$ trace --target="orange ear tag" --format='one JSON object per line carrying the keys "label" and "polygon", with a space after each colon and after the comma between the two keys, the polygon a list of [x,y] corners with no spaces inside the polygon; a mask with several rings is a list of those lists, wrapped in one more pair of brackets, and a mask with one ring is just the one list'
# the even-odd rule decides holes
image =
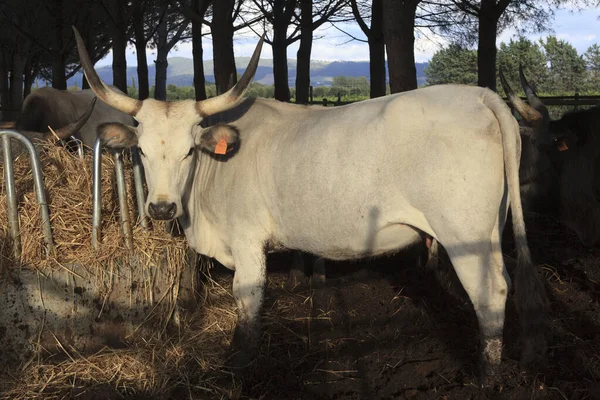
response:
{"label": "orange ear tag", "polygon": [[565,140],[563,139],[557,143],[557,147],[560,152],[568,150],[568,147]]}
{"label": "orange ear tag", "polygon": [[221,138],[219,142],[217,144],[214,151],[215,154],[226,154],[227,148],[227,144],[224,138]]}

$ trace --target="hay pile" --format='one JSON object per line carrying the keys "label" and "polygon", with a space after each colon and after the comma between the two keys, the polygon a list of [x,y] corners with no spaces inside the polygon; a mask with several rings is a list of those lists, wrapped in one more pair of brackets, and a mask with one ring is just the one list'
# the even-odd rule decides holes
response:
{"label": "hay pile", "polygon": [[[177,331],[168,335],[163,330],[155,335],[129,338],[127,347],[118,349],[106,347],[94,354],[82,354],[74,347],[57,343],[62,352],[46,359],[35,358],[13,370],[0,371],[0,399],[119,398],[126,394],[136,394],[142,396],[167,396],[182,388],[193,386],[194,390],[218,397],[228,397],[239,388],[239,380],[231,374],[229,388],[225,388],[215,372],[221,369],[237,317],[230,289],[231,282],[221,285],[211,280],[208,271],[211,265],[204,259],[199,271],[204,272],[208,282],[199,312],[189,320],[184,320]],[[87,151],[84,161],[60,147],[46,146],[40,154],[56,252],[48,258],[45,253],[39,210],[33,188],[33,180],[28,156],[19,156],[15,161],[15,176],[18,199],[22,247],[21,260],[14,260],[7,222],[6,192],[3,184],[0,194],[0,265],[3,272],[0,281],[8,282],[7,278],[19,268],[35,269],[47,277],[51,272],[64,271],[72,264],[81,265],[95,277],[99,285],[106,281],[112,266],[122,267],[132,257],[136,265],[157,264],[158,259],[162,260],[160,268],[169,268],[173,277],[181,273],[181,266],[186,263],[187,245],[183,237],[173,237],[167,233],[164,224],[155,222],[151,229],[145,230],[136,221],[137,209],[130,161],[125,162],[128,202],[133,229],[134,251],[129,251],[125,245],[119,215],[119,202],[112,188],[114,162],[110,155],[104,154],[102,161],[102,209],[101,244],[98,252],[93,249],[91,243],[92,221],[92,153]],[[166,301],[173,302],[177,299],[166,295]],[[4,168],[0,162],[0,175]],[[157,326],[163,323],[154,321]]]}
{"label": "hay pile", "polygon": [[241,389],[241,379],[230,373],[224,373],[223,369],[232,332],[237,318],[234,301],[231,292],[231,277],[218,283],[210,280],[202,308],[181,330],[179,334],[134,341],[125,349],[105,348],[92,355],[82,355],[72,348],[64,348],[62,356],[33,362],[8,375],[0,375],[0,399],[14,400],[37,399],[43,400],[73,398],[92,399],[120,399],[125,397],[141,399],[194,398],[237,398]]}
{"label": "hay pile", "polygon": [[[113,157],[105,153],[102,159],[102,204],[101,245],[97,252],[91,246],[92,222],[92,153],[88,152],[83,160],[57,146],[47,145],[40,154],[56,252],[48,258],[45,253],[40,214],[33,187],[33,179],[28,155],[20,155],[15,161],[15,176],[18,201],[22,248],[21,260],[14,260],[7,222],[6,192],[3,184],[0,194],[0,261],[4,271],[20,264],[24,267],[37,269],[43,272],[59,268],[64,264],[77,263],[100,275],[116,261],[126,260],[133,254],[125,246],[119,216],[118,200],[112,188],[114,169]],[[155,262],[159,256],[168,258],[167,267],[182,265],[185,260],[186,244],[184,238],[174,238],[165,231],[164,224],[155,223],[152,229],[144,230],[136,222],[133,234],[135,255],[142,264]],[[130,162],[126,162],[125,168],[130,216],[130,221],[136,221],[137,209]],[[3,177],[3,166],[0,164],[0,173]]]}

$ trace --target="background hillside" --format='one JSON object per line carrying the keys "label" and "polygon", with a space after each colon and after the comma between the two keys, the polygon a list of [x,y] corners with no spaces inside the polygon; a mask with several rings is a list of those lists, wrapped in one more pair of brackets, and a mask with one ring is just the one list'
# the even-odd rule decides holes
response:
{"label": "background hillside", "polygon": [[[354,62],[350,61],[337,61],[333,62],[317,61],[311,61],[311,82],[313,86],[329,86],[335,76],[357,77],[364,76],[369,77],[369,61]],[[167,83],[179,86],[193,86],[193,64],[190,58],[175,57],[168,59]],[[273,76],[272,59],[261,59],[254,81],[266,85],[273,85],[274,81]],[[112,84],[112,69],[109,65],[97,69],[100,76],[107,84]],[[417,79],[419,86],[423,85],[426,80],[424,69],[429,63],[416,63]],[[288,60],[290,88],[295,86],[296,66],[296,59]],[[213,64],[212,60],[204,61],[205,77],[207,82],[214,82]],[[243,73],[249,61],[250,57],[237,57],[236,64],[238,73]],[[127,72],[127,80],[130,85],[133,78],[137,83],[137,67],[128,67]],[[78,74],[67,81],[69,86],[76,84],[81,87],[82,74]],[[155,67],[153,63],[148,66],[151,86],[155,80]]]}

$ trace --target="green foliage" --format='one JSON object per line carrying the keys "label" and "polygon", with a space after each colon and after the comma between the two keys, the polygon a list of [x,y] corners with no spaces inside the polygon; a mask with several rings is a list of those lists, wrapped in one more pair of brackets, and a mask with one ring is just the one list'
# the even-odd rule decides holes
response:
{"label": "green foliage", "polygon": [[[167,84],[167,101],[182,100],[191,100],[195,99],[195,90],[193,86],[182,86],[180,87],[173,84]],[[274,98],[274,87],[263,85],[256,83],[252,83],[248,89],[246,95],[248,97],[255,97]],[[214,83],[206,83],[206,93],[209,98],[216,96],[216,87]],[[133,81],[131,86],[128,87],[128,95],[134,98],[138,98],[138,91],[135,85],[135,81]],[[153,85],[150,89],[150,98],[154,96],[155,87]]]}
{"label": "green foliage", "polygon": [[585,83],[586,91],[600,91],[600,47],[597,43],[588,48],[584,56],[585,61],[587,69],[588,69]]}
{"label": "green foliage", "polygon": [[370,83],[367,77],[362,76],[358,77],[353,77],[339,76],[333,78],[332,83],[330,87],[324,86],[319,86],[313,87],[313,100],[321,102],[325,97],[328,102],[334,103],[338,101],[338,96],[341,102],[358,101],[368,99],[370,95]]}
{"label": "green foliage", "polygon": [[582,90],[585,74],[585,61],[577,54],[577,50],[570,44],[563,40],[558,39],[554,36],[550,36],[540,42],[546,55],[548,70],[548,80],[544,83],[546,90],[550,89],[554,91],[571,93]]}
{"label": "green foliage", "polygon": [[477,83],[477,51],[466,49],[457,44],[451,44],[451,45],[436,52],[433,56],[428,67],[425,68],[425,73],[427,77],[427,85],[453,83],[469,84],[473,85]]}
{"label": "green foliage", "polygon": [[[535,88],[540,88],[547,82],[548,76],[548,71],[546,65],[546,56],[541,46],[537,43],[522,37],[515,41],[511,39],[508,44],[501,43],[497,55],[497,59],[498,67],[502,67],[505,75],[514,90],[522,90],[519,81],[519,66],[522,65],[529,82]],[[497,87],[502,87],[498,78]]]}
{"label": "green foliage", "polygon": [[[497,67],[502,66],[504,73],[514,90],[522,93],[518,71],[521,64],[529,81],[540,95],[553,95],[596,94],[600,89],[600,46],[596,44],[590,47],[584,55],[580,56],[571,44],[554,36],[550,36],[537,42],[533,42],[525,38],[520,38],[500,45],[497,58]],[[451,45],[436,52],[426,70],[427,84],[458,83],[475,85],[477,81],[477,70],[476,51],[463,48],[457,45]]]}

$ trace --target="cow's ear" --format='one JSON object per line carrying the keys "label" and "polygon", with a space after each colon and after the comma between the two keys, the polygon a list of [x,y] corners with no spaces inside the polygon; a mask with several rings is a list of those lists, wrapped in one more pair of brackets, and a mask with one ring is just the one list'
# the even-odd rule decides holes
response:
{"label": "cow's ear", "polygon": [[217,124],[202,131],[199,144],[202,149],[211,153],[218,154],[225,154],[235,149],[239,144],[239,133],[237,129],[231,125],[221,124]]}
{"label": "cow's ear", "polygon": [[119,123],[103,123],[98,126],[97,130],[97,134],[104,146],[113,149],[125,149],[137,145],[138,139],[136,128]]}

